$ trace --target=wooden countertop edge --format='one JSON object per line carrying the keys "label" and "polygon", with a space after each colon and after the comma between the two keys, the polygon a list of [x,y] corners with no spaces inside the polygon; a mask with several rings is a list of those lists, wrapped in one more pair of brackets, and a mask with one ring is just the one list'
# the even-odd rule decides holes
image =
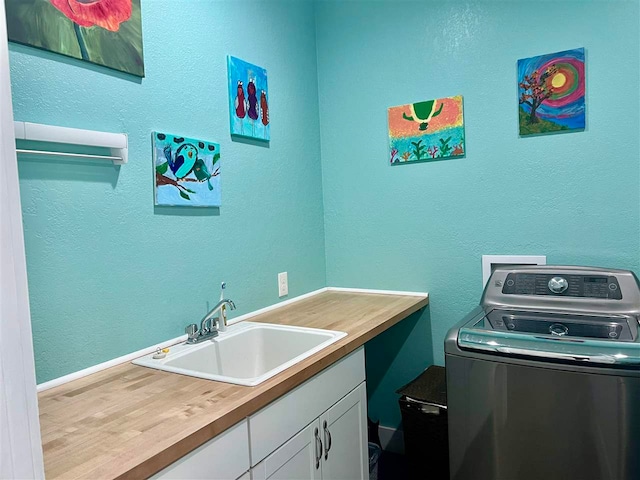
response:
{"label": "wooden countertop edge", "polygon": [[[266,382],[275,382],[272,386],[203,427],[179,440],[159,453],[152,456],[114,478],[121,480],[147,478],[162,470],[192,451],[288,392],[363,345],[373,338],[429,304],[429,295],[421,297],[416,296],[417,302],[394,315],[387,320],[359,335],[349,335],[298,364],[270,379]],[[107,471],[113,471],[113,464],[102,464],[88,473],[86,478],[104,478]],[[297,366],[299,371],[292,372]]]}

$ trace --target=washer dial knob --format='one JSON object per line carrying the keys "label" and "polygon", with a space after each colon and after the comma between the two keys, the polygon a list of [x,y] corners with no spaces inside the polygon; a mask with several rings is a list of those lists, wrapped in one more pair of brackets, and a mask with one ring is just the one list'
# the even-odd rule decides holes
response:
{"label": "washer dial knob", "polygon": [[548,287],[550,291],[556,294],[560,294],[567,290],[569,285],[567,280],[562,277],[557,276],[550,279],[548,283]]}

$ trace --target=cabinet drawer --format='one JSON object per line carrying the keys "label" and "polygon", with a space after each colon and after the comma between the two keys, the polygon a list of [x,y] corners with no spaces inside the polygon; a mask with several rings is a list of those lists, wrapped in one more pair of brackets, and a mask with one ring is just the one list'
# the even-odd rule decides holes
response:
{"label": "cabinet drawer", "polygon": [[346,395],[365,379],[364,349],[362,347],[265,407],[253,415],[249,417],[251,465],[254,466],[308,425],[321,413],[325,411]]}
{"label": "cabinet drawer", "polygon": [[249,470],[249,449],[247,419],[232,427],[178,460],[152,477],[154,479],[204,479],[221,480],[236,479]]}

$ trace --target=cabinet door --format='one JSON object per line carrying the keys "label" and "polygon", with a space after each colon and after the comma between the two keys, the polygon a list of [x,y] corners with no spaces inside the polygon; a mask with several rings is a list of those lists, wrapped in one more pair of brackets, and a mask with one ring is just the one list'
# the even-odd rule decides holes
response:
{"label": "cabinet door", "polygon": [[324,446],[322,472],[323,480],[363,480],[368,478],[368,448],[366,406],[366,388],[363,382],[323,414],[320,418],[320,424],[322,435],[322,441]]}
{"label": "cabinet door", "polygon": [[251,469],[252,480],[298,480],[303,479],[318,480],[322,479],[322,435],[319,423],[317,419]]}
{"label": "cabinet door", "polygon": [[153,480],[170,480],[174,479],[179,480],[186,479],[195,480],[199,479],[218,480],[236,479],[249,469],[249,451],[248,428],[247,419],[234,426],[175,462],[152,477]]}

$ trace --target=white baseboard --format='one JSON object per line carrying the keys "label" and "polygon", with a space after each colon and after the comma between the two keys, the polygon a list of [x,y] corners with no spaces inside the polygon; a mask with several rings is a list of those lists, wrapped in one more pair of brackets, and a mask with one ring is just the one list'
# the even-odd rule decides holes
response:
{"label": "white baseboard", "polygon": [[181,336],[131,353],[84,369],[37,385],[37,391],[41,392],[72,381],[92,374],[120,364],[125,363],[147,354],[154,352],[158,348],[165,348],[186,341],[188,335]]}
{"label": "white baseboard", "polygon": [[362,293],[382,294],[397,295],[428,297],[428,292],[397,291],[393,290],[367,289],[358,288],[336,287],[327,287],[326,290],[331,291]]}
{"label": "white baseboard", "polygon": [[379,426],[379,436],[381,444],[382,449],[393,453],[404,454],[404,441],[403,434],[402,430],[393,428],[391,427]]}
{"label": "white baseboard", "polygon": [[[186,341],[187,335],[182,336],[142,349],[84,369],[37,385],[37,391],[40,392],[98,372],[117,365],[128,362],[136,358],[153,352],[158,348],[165,348]],[[338,291],[364,293],[373,293],[395,295],[428,296],[428,293],[414,292],[406,292],[387,290],[373,290],[352,288],[332,287],[324,287],[305,294],[268,306],[228,320],[228,324],[231,325],[251,318],[264,313],[278,309],[299,301],[327,291]]]}
{"label": "white baseboard", "polygon": [[264,313],[275,310],[299,301],[327,291],[328,287],[324,287],[292,298],[245,314],[228,320],[227,324],[231,325],[251,318]]}

